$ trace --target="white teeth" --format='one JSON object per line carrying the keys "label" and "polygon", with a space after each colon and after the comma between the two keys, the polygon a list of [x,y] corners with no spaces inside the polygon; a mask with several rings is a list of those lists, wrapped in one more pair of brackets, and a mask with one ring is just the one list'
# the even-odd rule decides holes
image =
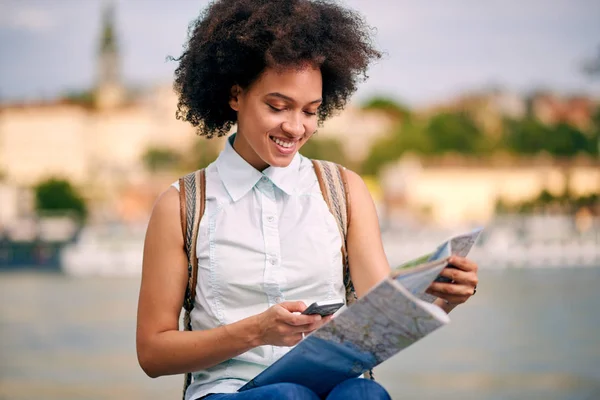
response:
{"label": "white teeth", "polygon": [[285,148],[289,148],[293,147],[294,143],[292,142],[285,142],[277,138],[271,137],[272,140],[277,144]]}

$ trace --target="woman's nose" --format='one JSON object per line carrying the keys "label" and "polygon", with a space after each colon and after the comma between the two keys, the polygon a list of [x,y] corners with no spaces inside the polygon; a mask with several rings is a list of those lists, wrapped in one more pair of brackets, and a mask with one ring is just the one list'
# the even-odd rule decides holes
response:
{"label": "woman's nose", "polygon": [[300,119],[298,118],[290,118],[283,122],[281,126],[282,130],[287,133],[296,137],[305,135],[305,128]]}

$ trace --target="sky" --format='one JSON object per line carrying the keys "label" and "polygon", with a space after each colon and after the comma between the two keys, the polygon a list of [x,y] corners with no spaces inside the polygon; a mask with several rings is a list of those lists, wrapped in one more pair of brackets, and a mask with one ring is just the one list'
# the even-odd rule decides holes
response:
{"label": "sky", "polygon": [[[581,66],[584,61],[600,54],[600,0],[348,0],[341,2],[363,14],[369,24],[376,29],[376,43],[385,53],[385,57],[370,68],[368,80],[361,85],[353,100],[362,101],[374,95],[386,95],[413,107],[443,101],[461,93],[497,87],[525,94],[534,90],[550,90],[565,94],[585,92],[600,98],[600,76],[593,80],[583,74]],[[0,101],[7,102],[53,98],[67,91],[82,90],[93,86],[103,4],[107,0],[0,0]],[[202,0],[115,0],[118,38],[122,56],[122,74],[127,85],[141,86],[171,82],[176,63],[165,59],[169,55],[178,56],[186,39],[188,25],[209,2]]]}

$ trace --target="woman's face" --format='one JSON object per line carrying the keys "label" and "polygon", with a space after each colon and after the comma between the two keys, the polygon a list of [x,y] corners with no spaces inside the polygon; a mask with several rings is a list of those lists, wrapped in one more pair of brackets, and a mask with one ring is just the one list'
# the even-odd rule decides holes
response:
{"label": "woman's face", "polygon": [[232,89],[230,105],[238,113],[238,132],[235,139],[234,148],[248,163],[261,171],[269,166],[282,167],[288,166],[296,153],[312,135],[317,127],[317,110],[322,100],[322,77],[319,69],[309,66],[300,70],[280,70],[266,69],[258,80],[244,90],[235,85]]}

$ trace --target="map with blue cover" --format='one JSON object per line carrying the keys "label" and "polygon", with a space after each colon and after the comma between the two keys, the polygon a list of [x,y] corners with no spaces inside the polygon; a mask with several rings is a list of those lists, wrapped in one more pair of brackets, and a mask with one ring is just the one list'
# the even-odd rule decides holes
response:
{"label": "map with blue cover", "polygon": [[[320,396],[324,396],[335,386],[346,379],[357,377],[381,363],[449,322],[448,316],[441,308],[419,298],[447,264],[447,258],[452,252],[451,239],[442,245],[425,259],[430,261],[416,263],[409,268],[403,267],[396,268],[389,277],[382,281],[349,307],[342,311],[326,324],[308,336],[285,355],[245,385],[239,391],[281,382],[297,383],[308,387]],[[467,254],[481,230],[460,237],[470,236],[457,244],[462,256]]]}

